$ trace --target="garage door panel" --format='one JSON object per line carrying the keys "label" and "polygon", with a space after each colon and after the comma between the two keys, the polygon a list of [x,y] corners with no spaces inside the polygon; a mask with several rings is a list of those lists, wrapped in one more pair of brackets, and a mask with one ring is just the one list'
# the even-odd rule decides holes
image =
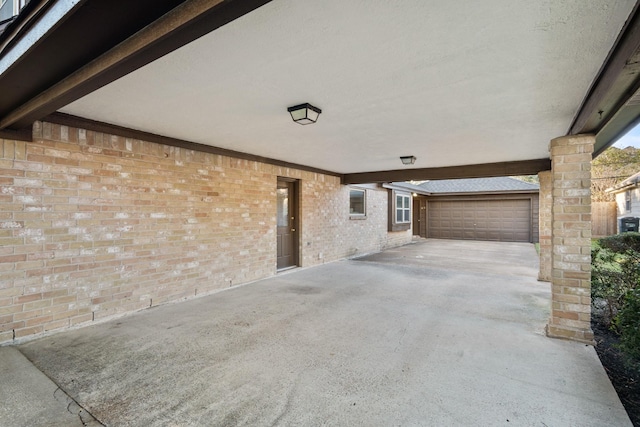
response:
{"label": "garage door panel", "polygon": [[489,234],[485,232],[476,232],[476,239],[479,240],[489,240]]}
{"label": "garage door panel", "polygon": [[531,202],[527,199],[501,200],[492,199],[488,200],[429,201],[428,213],[429,237],[436,238],[441,238],[475,240],[517,241],[529,242],[531,238]]}

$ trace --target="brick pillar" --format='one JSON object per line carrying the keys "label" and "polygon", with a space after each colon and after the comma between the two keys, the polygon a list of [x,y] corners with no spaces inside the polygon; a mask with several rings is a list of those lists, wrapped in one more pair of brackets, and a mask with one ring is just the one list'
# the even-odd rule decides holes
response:
{"label": "brick pillar", "polygon": [[551,282],[552,262],[552,206],[553,202],[552,193],[552,175],[551,171],[545,171],[538,174],[540,187],[539,198],[539,248],[540,252],[539,261],[539,271],[538,280],[547,282]]}
{"label": "brick pillar", "polygon": [[551,178],[552,192],[552,298],[551,316],[546,331],[549,337],[566,338],[582,342],[593,343],[593,333],[590,326],[591,308],[590,280],[591,276],[591,202],[590,198],[591,158],[595,138],[589,134],[557,138],[551,141],[550,148],[552,164]]}

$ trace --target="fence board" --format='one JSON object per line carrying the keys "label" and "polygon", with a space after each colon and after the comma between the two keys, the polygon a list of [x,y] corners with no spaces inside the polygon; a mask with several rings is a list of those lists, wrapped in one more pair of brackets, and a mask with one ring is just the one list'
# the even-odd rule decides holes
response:
{"label": "fence board", "polygon": [[615,202],[592,202],[592,237],[596,237],[599,238],[617,234],[617,207]]}

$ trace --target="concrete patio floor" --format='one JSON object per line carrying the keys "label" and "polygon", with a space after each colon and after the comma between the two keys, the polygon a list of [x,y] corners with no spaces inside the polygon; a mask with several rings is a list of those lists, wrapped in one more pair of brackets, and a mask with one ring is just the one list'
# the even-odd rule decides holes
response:
{"label": "concrete patio floor", "polygon": [[[353,425],[372,426],[410,425],[439,426],[631,426],[629,420],[592,347],[545,337],[543,330],[549,314],[549,284],[537,281],[537,257],[532,244],[436,240],[421,240],[413,244],[355,260],[337,262],[318,267],[291,271],[271,278],[198,299],[159,307],[101,324],[53,335],[19,345],[17,349],[69,396],[103,424],[111,426]],[[12,411],[5,400],[0,415],[11,423]],[[5,356],[16,348],[3,347],[0,354]],[[0,378],[6,390],[7,373]]]}

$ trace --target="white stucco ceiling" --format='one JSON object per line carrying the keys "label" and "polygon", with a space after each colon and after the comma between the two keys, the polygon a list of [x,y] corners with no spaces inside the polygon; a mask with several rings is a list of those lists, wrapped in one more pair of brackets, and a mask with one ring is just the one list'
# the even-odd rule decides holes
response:
{"label": "white stucco ceiling", "polygon": [[[158,134],[343,173],[401,169],[400,155],[415,155],[418,159],[412,168],[424,168],[546,158],[550,138],[565,135],[586,93],[634,5],[635,0],[520,0],[446,1],[406,0],[401,2],[377,0],[275,0],[249,14],[59,110],[66,113]],[[316,124],[305,126],[293,124],[286,107],[308,101],[324,110]]]}

